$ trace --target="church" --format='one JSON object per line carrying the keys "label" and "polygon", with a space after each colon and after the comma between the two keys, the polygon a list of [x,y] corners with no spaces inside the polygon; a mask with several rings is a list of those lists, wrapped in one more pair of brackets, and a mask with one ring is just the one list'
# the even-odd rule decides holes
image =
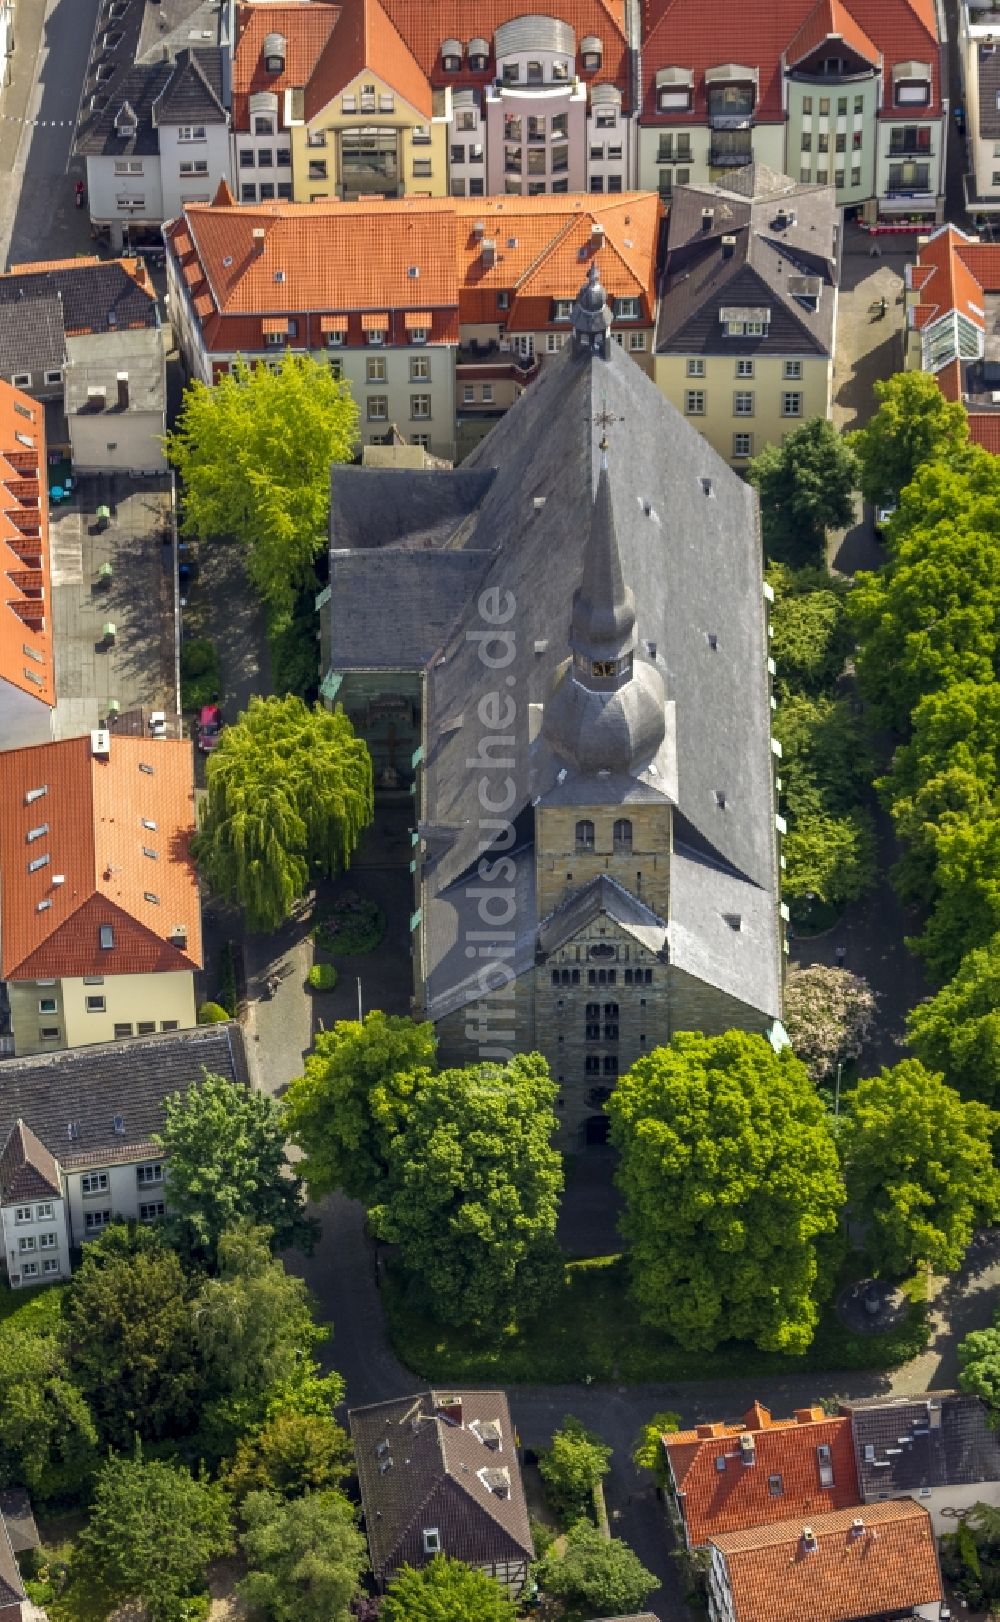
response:
{"label": "church", "polygon": [[756,497],[613,340],[613,319],[594,256],[573,309],[571,340],[459,468],[413,470],[336,466],[331,475],[330,585],[321,600],[324,700],[344,707],[372,751],[378,794],[412,794],[414,899],[411,926],[414,1016],[434,1021],[445,1066],[540,1050],[558,1083],[562,1148],[605,1142],[604,1104],[621,1072],[678,1031],[740,1028],[781,1038],[784,939],[779,887],[780,845],[768,617]]}

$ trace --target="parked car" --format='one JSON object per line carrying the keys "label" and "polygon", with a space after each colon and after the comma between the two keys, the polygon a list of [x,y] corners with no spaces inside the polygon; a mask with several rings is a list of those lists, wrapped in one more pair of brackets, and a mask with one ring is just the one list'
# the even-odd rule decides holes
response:
{"label": "parked car", "polygon": [[215,703],[202,707],[199,717],[197,737],[197,746],[200,752],[210,753],[217,747],[223,723],[222,713],[218,704]]}

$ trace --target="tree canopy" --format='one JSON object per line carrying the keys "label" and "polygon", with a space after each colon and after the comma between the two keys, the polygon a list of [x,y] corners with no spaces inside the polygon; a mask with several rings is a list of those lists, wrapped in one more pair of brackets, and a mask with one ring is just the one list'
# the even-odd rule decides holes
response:
{"label": "tree canopy", "polygon": [[276,1099],[219,1076],[205,1073],[202,1082],[165,1098],[165,1127],[159,1139],[167,1156],[167,1188],[171,1214],[185,1240],[214,1263],[221,1235],[241,1219],[269,1229],[274,1246],[282,1251],[296,1244],[311,1249],[316,1227],[304,1214],[302,1180],[288,1164],[285,1149],[284,1108]]}
{"label": "tree canopy", "polygon": [[917,1005],[908,1018],[907,1033],[911,1047],[919,1060],[931,1070],[943,1072],[945,1080],[966,1100],[978,1100],[996,1110],[1000,1105],[1000,933],[983,946],[965,954],[954,977],[933,997]]}
{"label": "tree canopy", "polygon": [[664,1435],[677,1432],[680,1427],[680,1415],[666,1409],[655,1414],[645,1423],[633,1445],[632,1459],[637,1469],[646,1469],[653,1473],[658,1487],[663,1488],[668,1484],[668,1472],[666,1455],[662,1439]]}
{"label": "tree canopy", "polygon": [[610,1469],[612,1450],[597,1434],[589,1430],[575,1416],[567,1415],[561,1427],[553,1433],[551,1447],[540,1454],[538,1465],[549,1503],[566,1525],[592,1510],[593,1492]]}
{"label": "tree canopy", "polygon": [[844,969],[817,964],[790,970],[786,978],[783,1022],[794,1051],[806,1066],[813,1081],[819,1083],[833,1075],[838,1065],[859,1058],[874,1027],[877,1006],[875,994],[867,980]]}
{"label": "tree canopy", "polygon": [[788,692],[779,705],[774,720],[774,732],[782,747],[781,771],[788,830],[781,847],[786,863],[782,881],[783,895],[793,907],[815,896],[833,906],[860,898],[875,880],[876,844],[872,815],[859,801],[868,781],[868,760],[846,700]]}
{"label": "tree canopy", "polygon": [[493,1577],[458,1560],[439,1554],[420,1570],[405,1566],[388,1587],[380,1609],[379,1622],[515,1622],[517,1607]]}
{"label": "tree canopy", "polygon": [[134,1601],[144,1605],[151,1622],[183,1622],[186,1599],[204,1589],[206,1567],[211,1560],[230,1551],[233,1543],[227,1498],[221,1487],[194,1477],[184,1467],[159,1461],[145,1461],[138,1452],[134,1459],[113,1454],[101,1467],[96,1479],[89,1521],[79,1539],[84,1562],[114,1602]]}
{"label": "tree canopy", "polygon": [[877,506],[897,501],[923,464],[935,460],[948,461],[968,443],[968,420],[961,403],[945,400],[934,375],[920,371],[903,371],[874,384],[874,393],[880,405],[865,427],[849,436],[859,469],[859,485],[866,500]]}
{"label": "tree canopy", "polygon": [[358,1527],[355,1509],[341,1492],[329,1490],[309,1493],[293,1501],[271,1492],[252,1492],[244,1501],[240,1510],[245,1527],[240,1539],[249,1567],[248,1577],[240,1584],[240,1591],[253,1610],[277,1622],[349,1622],[349,1606],[358,1591],[361,1576],[368,1567],[366,1538]]}
{"label": "tree canopy", "polygon": [[862,1082],[845,1098],[841,1141],[849,1203],[856,1216],[866,1223],[868,1248],[877,1267],[897,1277],[921,1261],[944,1273],[958,1268],[976,1225],[1000,1216],[1000,1177],[992,1162],[992,1140],[1000,1121],[985,1105],[967,1101],[916,1060],[907,1060]]}
{"label": "tree canopy", "polygon": [[843,592],[825,572],[818,569],[795,570],[772,566],[766,573],[775,594],[775,602],[770,616],[772,631],[770,651],[776,665],[775,686],[779,693],[800,692],[815,695],[831,687],[841,673],[853,643]]}
{"label": "tree canopy", "polygon": [[853,451],[828,419],[816,416],[788,434],[781,446],[769,442],[749,464],[748,476],[759,492],[764,547],[769,560],[794,565],[823,563],[826,530],[849,524],[853,519],[853,494],[859,473]]}
{"label": "tree canopy", "polygon": [[0,1322],[0,1486],[23,1485],[38,1500],[68,1496],[85,1486],[98,1460],[98,1432],[88,1402],[71,1373],[65,1351],[60,1312],[66,1291],[55,1287],[20,1305],[19,1311]]}
{"label": "tree canopy", "polygon": [[353,1452],[350,1439],[344,1429],[329,1415],[306,1413],[279,1413],[267,1420],[262,1428],[239,1441],[233,1461],[226,1473],[225,1483],[234,1500],[239,1501],[254,1491],[269,1491],[291,1497],[336,1486],[351,1473]]}
{"label": "tree canopy", "polygon": [[960,1368],[959,1385],[964,1390],[978,1395],[990,1410],[991,1422],[996,1427],[1000,1422],[1000,1325],[995,1318],[992,1328],[971,1333],[958,1345],[958,1359]]}
{"label": "tree canopy", "polygon": [[540,1564],[537,1581],[544,1592],[563,1600],[578,1614],[590,1617],[620,1617],[633,1614],[660,1585],[658,1577],[644,1567],[632,1549],[619,1538],[606,1538],[596,1526],[581,1519],[568,1531],[564,1553],[560,1556],[550,1549]]}
{"label": "tree canopy", "polygon": [[166,454],[183,482],[182,533],[203,538],[234,537],[248,548],[250,574],[259,592],[278,612],[291,612],[296,593],[311,582],[314,561],[327,543],[330,464],[351,460],[358,438],[358,411],[347,384],[340,382],[327,362],[286,353],[277,369],[239,362],[211,388],[196,380],[186,388],[177,424],[166,440]]}
{"label": "tree canopy", "polygon": [[629,1243],[633,1289],[643,1320],[691,1347],[710,1349],[725,1339],[749,1340],[766,1349],[802,1353],[811,1342],[818,1316],[818,1241],[835,1230],[843,1196],[837,1154],[830,1127],[804,1067],[788,1048],[777,1055],[764,1037],[732,1031],[716,1038],[685,1032],[637,1062],[620,1081],[608,1104],[613,1140],[622,1155],[618,1178],[627,1205],[621,1228]]}
{"label": "tree canopy", "polygon": [[314,1199],[337,1189],[371,1207],[380,1199],[389,1167],[389,1143],[411,1102],[414,1072],[434,1068],[435,1040],[433,1025],[373,1011],[362,1022],[340,1020],[329,1030],[318,1032],[302,1076],[293,1081],[286,1096],[288,1132],[303,1152],[302,1171]]}
{"label": "tree canopy", "polygon": [[347,868],[360,837],[373,816],[373,785],[371,760],[363,740],[356,737],[347,715],[308,707],[297,697],[254,698],[235,724],[225,729],[206,766],[208,795],[194,848],[201,870],[216,894],[242,905],[251,929],[273,929],[288,917],[293,904],[306,893],[315,872],[329,876]]}

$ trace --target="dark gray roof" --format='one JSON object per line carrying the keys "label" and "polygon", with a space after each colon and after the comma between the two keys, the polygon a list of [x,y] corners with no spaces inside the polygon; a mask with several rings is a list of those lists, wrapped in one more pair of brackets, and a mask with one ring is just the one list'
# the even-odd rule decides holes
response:
{"label": "dark gray roof", "polygon": [[4,1518],[0,1514],[0,1607],[18,1605],[27,1598]]}
{"label": "dark gray roof", "polygon": [[[833,186],[802,185],[756,164],[735,172],[724,184],[677,188],[672,201],[668,225],[666,266],[657,325],[656,346],[661,352],[714,353],[721,349],[734,356],[768,352],[828,355],[832,353],[836,287],[839,277],[840,215]],[[720,314],[723,307],[767,307],[770,317],[767,339],[723,335]],[[820,289],[815,311],[804,301],[809,291]],[[724,248],[722,237],[736,238],[731,253]],[[705,210],[713,210],[711,223],[706,229]]]}
{"label": "dark gray roof", "polygon": [[905,1398],[872,1398],[842,1403],[841,1410],[851,1416],[860,1486],[865,1500],[896,1496],[921,1489],[1000,1482],[1000,1434],[990,1429],[985,1405],[974,1395],[948,1391],[927,1393]]}
{"label": "dark gray roof", "polygon": [[[182,51],[183,61],[158,60],[124,67],[117,76],[95,86],[94,99],[85,97],[75,149],[79,155],[116,157],[152,155],[159,151],[158,124],[177,122],[224,123],[227,117],[222,104],[222,53],[216,46]],[[136,116],[133,133],[119,133],[115,123],[126,101]]]}
{"label": "dark gray roof", "polygon": [[39,1547],[41,1541],[28,1493],[20,1487],[0,1489],[0,1514],[5,1522],[12,1547],[15,1554]]}
{"label": "dark gray roof", "polygon": [[[242,1031],[235,1023],[7,1060],[0,1065],[0,1142],[5,1142],[17,1119],[23,1119],[64,1169],[129,1161],[162,1129],[164,1096],[201,1081],[203,1069],[235,1081],[248,1081]],[[122,1131],[115,1131],[115,1117],[121,1118]]]}
{"label": "dark gray roof", "polygon": [[220,122],[225,120],[225,110],[221,101],[222,90],[221,51],[215,48],[196,50],[186,47],[179,52],[173,73],[155,105],[154,115],[157,125],[197,122]]}
{"label": "dark gray roof", "polygon": [[67,360],[66,333],[86,331],[107,332],[139,327],[154,328],[160,324],[155,292],[145,292],[117,260],[36,270],[16,267],[0,278],[0,374],[8,377],[18,371],[40,372],[62,368]]}
{"label": "dark gray roof", "polygon": [[979,134],[981,138],[992,140],[1000,138],[1000,107],[997,102],[1000,91],[1000,56],[994,48],[985,52],[981,46],[977,46],[979,102]]}
{"label": "dark gray roof", "polygon": [[470,522],[496,474],[493,468],[470,470],[465,467],[447,471],[345,466],[334,464],[331,470],[331,507],[330,532],[332,549],[370,550],[391,547],[419,548],[462,547]]}
{"label": "dark gray roof", "polygon": [[[438,649],[474,591],[489,562],[489,554],[469,551],[416,551],[388,548],[374,552],[332,552],[330,562],[330,612],[331,662],[337,670],[384,668],[401,669],[422,668]],[[385,636],[386,625],[393,628],[391,643]]]}
{"label": "dark gray roof", "polygon": [[667,930],[665,922],[613,878],[602,874],[574,893],[570,898],[539,924],[538,941],[543,951],[550,953],[575,935],[598,916],[604,914],[651,951],[658,952],[665,944]]}
{"label": "dark gray roof", "polygon": [[373,1569],[378,1578],[405,1562],[420,1566],[426,1559],[422,1538],[424,1528],[437,1528],[443,1553],[474,1565],[534,1556],[534,1551],[516,1451],[515,1436],[505,1393],[498,1391],[457,1391],[451,1388],[350,1410],[349,1417]]}

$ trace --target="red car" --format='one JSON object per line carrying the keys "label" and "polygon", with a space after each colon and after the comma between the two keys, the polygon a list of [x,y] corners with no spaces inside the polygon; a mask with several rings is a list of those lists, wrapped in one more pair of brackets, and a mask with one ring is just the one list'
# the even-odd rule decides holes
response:
{"label": "red car", "polygon": [[223,723],[221,710],[218,704],[210,704],[201,709],[198,723],[197,746],[200,752],[210,753],[217,747]]}

